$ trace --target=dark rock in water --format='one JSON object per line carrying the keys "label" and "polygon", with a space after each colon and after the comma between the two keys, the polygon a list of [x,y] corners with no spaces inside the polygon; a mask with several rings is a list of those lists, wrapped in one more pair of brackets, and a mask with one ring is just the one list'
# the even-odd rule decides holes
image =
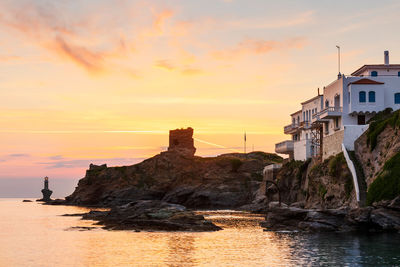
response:
{"label": "dark rock in water", "polygon": [[72,230],[85,231],[89,231],[95,229],[99,228],[98,227],[94,227],[82,226],[74,226],[76,227],[71,227],[66,230]]}
{"label": "dark rock in water", "polygon": [[63,199],[57,199],[53,200],[50,200],[45,202],[44,204],[47,205],[66,205],[69,203],[65,203],[67,202]]}
{"label": "dark rock in water", "polygon": [[73,214],[64,214],[60,216],[71,217],[81,217],[87,214],[88,213],[77,213]]}
{"label": "dark rock in water", "polygon": [[400,211],[400,196],[397,197],[391,201],[389,205],[388,204],[387,208]]}
{"label": "dark rock in water", "polygon": [[400,212],[388,209],[380,208],[372,211],[370,215],[371,222],[375,225],[378,230],[393,231],[400,231]]}
{"label": "dark rock in water", "polygon": [[206,220],[202,215],[198,215],[191,211],[189,211],[183,206],[160,201],[138,201],[115,207],[108,211],[92,211],[86,214],[81,218],[85,219],[96,220],[100,225],[104,225],[105,229],[115,230],[156,231],[192,231],[196,232],[205,231],[216,231],[221,230],[221,228]]}
{"label": "dark rock in water", "polygon": [[310,232],[325,232],[329,231],[342,232],[350,232],[354,231],[369,232],[385,231],[389,232],[393,231],[397,232],[400,231],[400,211],[386,208],[379,208],[369,207],[353,209],[330,209],[324,210],[302,209],[290,207],[274,207],[268,211],[265,221],[261,223],[261,226],[273,231],[278,231],[287,230],[292,231],[294,230]]}
{"label": "dark rock in water", "polygon": [[21,202],[32,202],[32,200],[24,200]]}

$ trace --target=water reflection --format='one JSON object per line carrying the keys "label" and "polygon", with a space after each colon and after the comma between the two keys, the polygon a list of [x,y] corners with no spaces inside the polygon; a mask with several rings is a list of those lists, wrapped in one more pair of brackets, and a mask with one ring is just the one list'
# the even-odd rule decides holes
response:
{"label": "water reflection", "polygon": [[36,203],[23,203],[18,200],[2,201],[0,203],[0,209],[5,216],[0,216],[0,266],[158,266],[162,265],[175,266],[295,266],[303,265],[314,266],[363,266],[367,265],[386,266],[398,266],[400,262],[400,234],[355,235],[330,233],[326,234],[278,233],[263,231],[257,224],[264,218],[256,215],[231,211],[203,212],[208,219],[223,227],[223,231],[204,233],[178,233],[156,232],[107,231],[100,229],[85,231],[70,229],[74,226],[92,226],[92,221],[83,221],[76,217],[63,217],[58,215],[69,213],[80,213],[86,210],[77,207],[43,206]]}
{"label": "water reflection", "polygon": [[167,242],[168,246],[168,256],[166,257],[165,264],[169,266],[173,266],[192,265],[195,263],[194,255],[195,247],[194,242],[195,244],[195,238],[193,235],[189,235],[184,233],[180,233],[182,234],[177,234],[169,237]]}

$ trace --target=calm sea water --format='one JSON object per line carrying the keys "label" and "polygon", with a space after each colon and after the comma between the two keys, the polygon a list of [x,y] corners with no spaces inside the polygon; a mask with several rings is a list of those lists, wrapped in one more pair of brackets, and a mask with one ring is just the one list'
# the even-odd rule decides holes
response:
{"label": "calm sea water", "polygon": [[172,266],[297,266],[301,265],[312,266],[400,266],[400,234],[355,235],[345,234],[310,234],[265,232],[257,225],[262,218],[255,215],[228,211],[214,212],[204,212],[208,218],[225,229],[221,231],[205,233],[187,233],[108,231],[98,228],[88,231],[72,227],[81,226],[92,226],[92,221],[81,220],[77,217],[65,217],[60,215],[68,213],[80,213],[88,210],[77,207],[55,206],[47,206],[34,203],[21,203],[22,199],[0,199],[0,266]]}

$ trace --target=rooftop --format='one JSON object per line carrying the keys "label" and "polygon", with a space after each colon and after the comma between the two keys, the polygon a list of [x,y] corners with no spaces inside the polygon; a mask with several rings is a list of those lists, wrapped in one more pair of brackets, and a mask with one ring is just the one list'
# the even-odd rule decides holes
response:
{"label": "rooftop", "polygon": [[384,84],[384,82],[380,82],[365,78],[349,83],[349,85],[352,84]]}
{"label": "rooftop", "polygon": [[301,103],[301,105],[303,105],[315,100],[321,97],[322,97],[322,95],[318,95]]}
{"label": "rooftop", "polygon": [[400,64],[367,64],[369,65],[364,65],[355,71],[350,75],[354,76],[358,76],[366,70],[369,69],[400,69]]}

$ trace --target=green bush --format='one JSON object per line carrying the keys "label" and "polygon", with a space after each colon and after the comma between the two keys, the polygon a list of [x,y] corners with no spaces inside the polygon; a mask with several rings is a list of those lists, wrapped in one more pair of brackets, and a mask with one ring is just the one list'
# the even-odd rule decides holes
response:
{"label": "green bush", "polygon": [[397,111],[393,113],[391,113],[391,109],[387,109],[381,112],[380,112],[370,120],[370,124],[367,135],[367,143],[370,147],[370,151],[374,150],[377,144],[377,139],[379,135],[383,132],[385,128],[389,125],[393,128],[396,128],[400,126],[400,110]]}
{"label": "green bush", "polygon": [[343,153],[340,153],[335,156],[329,159],[328,166],[328,174],[331,176],[335,177],[339,175],[342,165],[345,161],[345,159]]}
{"label": "green bush", "polygon": [[367,205],[371,205],[374,202],[382,200],[389,200],[393,199],[399,195],[400,195],[400,152],[399,152],[386,162],[382,170],[379,175],[376,179],[369,187],[367,194]]}
{"label": "green bush", "polygon": [[346,177],[345,188],[345,192],[347,200],[350,197],[351,193],[352,192],[354,187],[352,178],[350,175]]}
{"label": "green bush", "polygon": [[324,185],[320,184],[318,190],[319,196],[320,194],[321,199],[325,199],[324,198],[327,192],[327,190]]}

